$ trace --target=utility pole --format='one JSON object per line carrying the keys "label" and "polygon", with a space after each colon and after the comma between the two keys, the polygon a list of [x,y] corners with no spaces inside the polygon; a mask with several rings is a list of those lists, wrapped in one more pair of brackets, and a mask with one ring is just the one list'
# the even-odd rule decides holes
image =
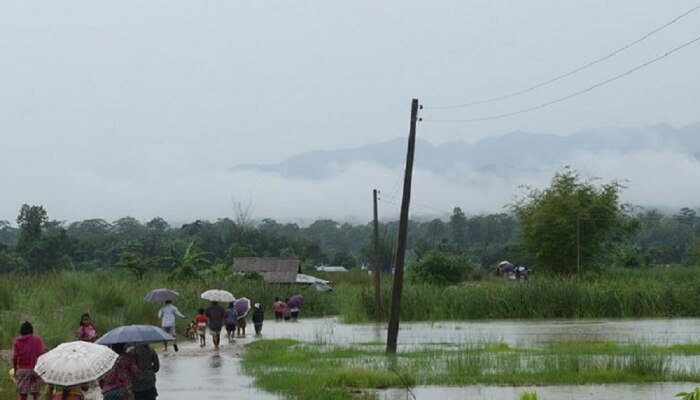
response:
{"label": "utility pole", "polygon": [[580,216],[577,212],[576,219],[576,239],[577,245],[576,243],[577,249],[577,275],[579,279],[580,277]]}
{"label": "utility pole", "polygon": [[373,189],[373,227],[374,239],[373,237],[374,245],[374,277],[375,311],[375,322],[381,322],[381,302],[380,279],[380,267],[379,244],[378,219],[378,193],[377,189]]}
{"label": "utility pole", "polygon": [[387,354],[395,354],[397,349],[397,342],[399,327],[400,304],[403,285],[403,281],[404,263],[410,200],[413,164],[414,159],[416,127],[419,104],[417,99],[413,99],[411,108],[410,127],[405,171],[403,195],[401,207],[395,267],[393,282],[392,297],[387,338],[387,346],[386,350]]}

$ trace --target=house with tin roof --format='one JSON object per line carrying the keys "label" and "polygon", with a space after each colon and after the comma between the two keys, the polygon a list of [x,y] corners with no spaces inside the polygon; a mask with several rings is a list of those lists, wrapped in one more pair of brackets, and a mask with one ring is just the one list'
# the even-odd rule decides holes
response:
{"label": "house with tin roof", "polygon": [[233,259],[233,268],[234,273],[239,272],[247,272],[252,271],[261,275],[265,281],[273,283],[297,283],[297,275],[301,273],[300,258],[263,257],[242,257]]}

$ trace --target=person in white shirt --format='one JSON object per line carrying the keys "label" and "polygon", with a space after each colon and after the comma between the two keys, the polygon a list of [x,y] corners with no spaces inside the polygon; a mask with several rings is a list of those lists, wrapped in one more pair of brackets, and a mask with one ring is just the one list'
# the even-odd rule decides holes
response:
{"label": "person in white shirt", "polygon": [[[176,338],[176,315],[182,318],[186,318],[185,317],[171,301],[167,300],[165,303],[160,309],[157,317],[161,319],[161,326],[163,330],[172,335]],[[176,352],[178,351],[176,340],[173,344],[173,347]],[[164,348],[167,352],[167,341],[164,341]]]}

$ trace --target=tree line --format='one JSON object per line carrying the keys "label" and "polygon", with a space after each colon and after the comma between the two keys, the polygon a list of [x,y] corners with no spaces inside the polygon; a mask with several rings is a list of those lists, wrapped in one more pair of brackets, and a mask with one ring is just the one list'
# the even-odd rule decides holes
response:
{"label": "tree line", "polygon": [[[533,266],[540,271],[555,273],[573,273],[611,265],[632,268],[663,265],[696,265],[700,260],[700,218],[693,209],[685,208],[670,216],[657,210],[641,210],[619,202],[619,194],[623,188],[615,183],[597,185],[593,180],[584,180],[574,171],[564,169],[556,174],[549,189],[540,190],[530,189],[510,207],[510,212],[484,215],[468,215],[457,206],[448,218],[410,221],[407,247],[411,263],[436,253],[467,264],[480,271],[490,271],[502,259]],[[372,224],[353,224],[320,218],[304,228],[295,223],[281,223],[268,218],[252,222],[244,215],[212,221],[198,220],[175,227],[159,217],[143,222],[128,216],[111,222],[98,218],[69,223],[50,219],[48,212],[42,205],[21,205],[15,226],[8,221],[0,221],[0,272],[5,273],[41,273],[53,270],[75,270],[92,271],[120,266],[140,276],[154,269],[181,276],[228,270],[234,257],[256,256],[299,257],[306,271],[319,264],[338,265],[353,268],[373,263]],[[399,221],[380,222],[380,264],[385,273],[391,271]]]}

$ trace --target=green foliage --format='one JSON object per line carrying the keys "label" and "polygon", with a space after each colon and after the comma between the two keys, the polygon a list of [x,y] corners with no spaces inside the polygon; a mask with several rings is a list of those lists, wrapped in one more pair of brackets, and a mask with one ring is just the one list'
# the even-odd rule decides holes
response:
{"label": "green foliage", "polygon": [[596,187],[591,180],[583,180],[575,171],[565,168],[555,175],[549,188],[542,190],[530,189],[527,194],[512,206],[520,222],[521,236],[524,245],[539,272],[559,274],[568,274],[577,272],[577,260],[587,270],[604,256],[612,244],[621,240],[628,226],[623,219],[626,208],[618,199],[622,187],[615,182]]}
{"label": "green foliage", "polygon": [[193,277],[200,273],[200,270],[206,267],[212,263],[212,253],[198,252],[196,249],[196,243],[193,239],[189,244],[181,257],[177,257],[173,251],[170,260],[173,266],[171,277],[180,279]]}
{"label": "green foliage", "polygon": [[521,400],[537,400],[538,398],[537,393],[533,391],[532,392],[528,391],[521,393],[519,397],[520,399]]}
{"label": "green foliage", "polygon": [[[584,279],[572,277],[533,277],[525,283],[503,280],[494,277],[475,282],[466,282],[461,285],[444,287],[439,285],[411,284],[404,287],[402,299],[401,321],[467,320],[513,318],[519,319],[564,318],[635,318],[700,317],[700,293],[697,289],[700,284],[700,268],[679,267],[635,270],[611,270],[596,276],[588,276]],[[350,322],[363,322],[372,321],[374,317],[374,299],[371,287],[360,287],[353,285],[337,285],[334,295],[342,305],[340,311],[344,320]],[[382,281],[382,311],[384,316],[388,316],[391,294],[390,282]]]}
{"label": "green foliage", "polygon": [[122,268],[128,271],[134,275],[139,280],[143,278],[143,277],[149,269],[148,263],[138,254],[130,251],[120,253],[120,258],[116,265],[117,267]]}
{"label": "green foliage", "polygon": [[17,249],[21,252],[26,252],[40,239],[44,226],[48,221],[48,215],[43,206],[30,206],[24,203],[17,218],[17,222],[20,228],[20,233],[17,245]]}
{"label": "green foliage", "polygon": [[691,392],[681,392],[677,393],[674,397],[679,397],[683,400],[700,400],[700,388],[696,388]]}
{"label": "green foliage", "polygon": [[450,256],[444,254],[438,251],[432,250],[427,253],[423,258],[411,264],[409,270],[410,278],[413,282],[444,285],[460,283],[471,269],[471,267],[466,260],[460,257]]}

